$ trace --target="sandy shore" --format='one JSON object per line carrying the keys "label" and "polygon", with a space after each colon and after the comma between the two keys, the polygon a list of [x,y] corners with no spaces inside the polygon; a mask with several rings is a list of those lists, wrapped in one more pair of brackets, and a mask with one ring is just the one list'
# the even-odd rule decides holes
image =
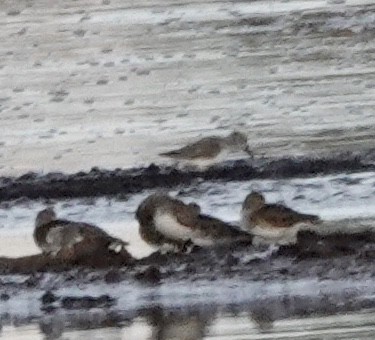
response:
{"label": "sandy shore", "polygon": [[[149,255],[152,250],[139,237],[134,212],[139,203],[152,190],[166,186],[178,198],[199,203],[203,211],[230,222],[238,221],[241,202],[251,189],[263,191],[271,202],[282,202],[299,210],[320,215],[325,221],[320,237],[306,232],[296,246],[282,248],[272,254],[248,245],[239,245],[230,249],[198,250],[189,255],[163,256],[156,254],[116,268],[98,270],[75,268],[63,273],[41,272],[0,276],[0,337],[7,339],[104,337],[108,339],[145,338],[224,339],[315,339],[320,337],[347,339],[372,339],[374,332],[374,216],[375,58],[375,6],[373,0],[304,0],[217,1],[141,0],[133,3],[119,0],[65,1],[29,0],[16,2],[8,0],[0,2],[0,206],[1,256],[33,255],[37,250],[31,237],[36,210],[50,204],[55,206],[60,217],[96,223],[107,231],[130,242],[129,250],[136,259]],[[201,174],[172,172],[165,176],[165,167],[148,167],[150,163],[169,164],[157,154],[202,136],[214,134],[225,135],[234,128],[246,132],[256,161]],[[122,168],[113,172],[95,170],[69,177],[61,174],[37,176],[28,172],[86,172],[93,167],[108,169]],[[357,234],[326,236],[332,231]]]}
{"label": "sandy shore", "polygon": [[0,138],[1,175],[16,175],[32,170],[45,172],[54,171],[75,172],[97,166],[110,169],[166,162],[156,154],[202,135],[223,134],[235,128],[245,131],[256,154],[277,155],[307,154],[372,148],[374,136],[374,38],[373,1],[350,1],[256,1],[250,2],[192,1],[183,4],[177,1],[143,1],[130,5],[119,0],[87,2],[45,1],[33,0],[25,2],[2,1],[0,5],[1,30],[0,63]]}

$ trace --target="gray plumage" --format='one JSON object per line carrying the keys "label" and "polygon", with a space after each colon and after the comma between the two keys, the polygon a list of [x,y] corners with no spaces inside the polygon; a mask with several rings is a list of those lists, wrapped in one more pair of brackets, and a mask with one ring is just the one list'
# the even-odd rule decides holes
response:
{"label": "gray plumage", "polygon": [[183,147],[182,148],[159,154],[160,156],[164,156],[177,159],[190,160],[196,160],[200,159],[204,160],[216,158],[221,152],[226,151],[230,152],[243,151],[247,152],[248,154],[252,154],[248,146],[247,141],[247,137],[243,134],[239,132],[232,132],[231,134],[225,137],[220,137],[216,136],[206,137],[196,142]]}
{"label": "gray plumage", "polygon": [[66,257],[74,257],[78,254],[82,255],[95,253],[93,252],[107,249],[117,253],[121,252],[127,244],[127,243],[117,238],[111,236],[97,226],[82,222],[75,222],[56,218],[56,214],[52,208],[48,208],[38,212],[35,222],[35,227],[33,235],[36,243],[44,253],[53,256],[60,255]]}
{"label": "gray plumage", "polygon": [[297,240],[297,235],[300,228],[305,225],[312,225],[320,222],[319,216],[300,213],[280,204],[267,204],[263,195],[257,192],[251,192],[246,198],[242,206],[241,217],[241,225],[242,229],[257,237],[254,243],[269,243],[286,244],[295,243]]}
{"label": "gray plumage", "polygon": [[137,219],[140,225],[139,230],[141,236],[144,241],[150,244],[161,248],[165,245],[171,245],[177,248],[177,250],[182,250],[188,241],[200,246],[212,246],[224,243],[232,242],[238,240],[244,240],[251,241],[251,235],[238,229],[231,225],[213,217],[201,214],[201,209],[197,204],[193,203],[188,204],[164,194],[152,194],[143,201],[138,208],[136,214]]}

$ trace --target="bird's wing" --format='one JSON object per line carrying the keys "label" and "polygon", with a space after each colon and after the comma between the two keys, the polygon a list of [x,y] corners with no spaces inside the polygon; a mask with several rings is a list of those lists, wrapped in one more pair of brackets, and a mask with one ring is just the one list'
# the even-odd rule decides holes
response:
{"label": "bird's wing", "polygon": [[215,137],[208,137],[196,142],[176,150],[160,154],[161,156],[165,156],[175,158],[195,159],[198,158],[211,158],[216,156],[221,152],[220,140]]}
{"label": "bird's wing", "polygon": [[114,243],[125,246],[129,243],[118,238],[114,237],[110,235],[105,231],[99,227],[98,226],[87,223],[81,222],[77,223],[79,226],[80,230],[80,234],[86,239],[92,239],[96,240],[101,239],[108,241],[108,243]]}
{"label": "bird's wing", "polygon": [[251,235],[248,233],[239,229],[239,228],[212,216],[204,215],[200,215],[199,220],[197,226],[199,229],[199,234],[203,236],[211,237],[218,240],[223,239],[250,239]]}
{"label": "bird's wing", "polygon": [[128,243],[121,240],[111,236],[100,228],[94,225],[88,223],[82,222],[78,222],[66,220],[54,220],[55,227],[51,228],[46,237],[46,241],[48,242],[47,238],[50,240],[54,240],[54,242],[59,242],[63,246],[71,246],[78,243],[82,242],[83,240],[87,243],[96,243],[100,239],[109,243],[116,242],[125,246]]}
{"label": "bird's wing", "polygon": [[45,242],[50,245],[55,245],[61,247],[63,242],[63,237],[64,229],[66,229],[62,226],[57,226],[50,228],[46,235]]}
{"label": "bird's wing", "polygon": [[155,229],[168,238],[178,241],[190,240],[196,224],[197,217],[199,216],[200,210],[199,206],[195,205],[186,204],[183,202],[176,199],[169,199],[165,204],[157,208],[154,215]]}
{"label": "bird's wing", "polygon": [[314,215],[302,214],[282,205],[275,204],[273,205],[267,205],[262,208],[255,213],[254,213],[253,217],[255,224],[266,224],[267,226],[274,227],[287,228],[292,226],[298,223],[314,223],[319,218]]}

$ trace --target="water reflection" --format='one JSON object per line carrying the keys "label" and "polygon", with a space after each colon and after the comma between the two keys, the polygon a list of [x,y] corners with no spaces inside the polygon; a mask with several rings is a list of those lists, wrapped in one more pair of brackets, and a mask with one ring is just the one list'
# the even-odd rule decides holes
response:
{"label": "water reflection", "polygon": [[79,338],[80,334],[86,337],[89,330],[93,337],[94,336],[103,332],[108,333],[108,339],[122,339],[122,330],[127,327],[131,326],[133,322],[132,318],[128,318],[126,314],[122,315],[117,312],[103,309],[83,312],[77,312],[66,314],[60,312],[41,318],[38,323],[40,333],[43,334],[45,340],[60,338],[68,333]]}
{"label": "water reflection", "polygon": [[375,302],[372,296],[355,299],[346,292],[345,296],[295,297],[281,297],[269,299],[262,299],[246,304],[222,305],[207,305],[207,304],[169,308],[162,305],[155,305],[150,307],[133,310],[94,309],[83,311],[70,311],[58,309],[47,312],[40,318],[30,316],[26,318],[13,317],[8,314],[0,315],[3,328],[0,332],[2,339],[99,339],[118,340],[122,339],[177,340],[216,339],[272,339],[276,337],[280,339],[312,339],[316,338],[335,339],[370,339],[375,330]]}
{"label": "water reflection", "polygon": [[161,307],[156,307],[145,311],[145,316],[147,319],[148,323],[152,328],[151,340],[197,340],[202,339],[205,337],[208,327],[215,316],[216,310],[203,312],[198,309],[185,311],[182,310],[176,311],[164,309]]}
{"label": "water reflection", "polygon": [[272,315],[268,309],[259,307],[261,308],[255,308],[252,310],[250,310],[248,314],[251,321],[255,323],[256,327],[258,328],[260,332],[265,332],[270,331],[273,327],[273,320],[274,322]]}

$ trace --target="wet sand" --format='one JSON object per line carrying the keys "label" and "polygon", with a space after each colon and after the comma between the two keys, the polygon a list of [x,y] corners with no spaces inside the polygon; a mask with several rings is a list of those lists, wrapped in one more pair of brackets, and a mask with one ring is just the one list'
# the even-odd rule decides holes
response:
{"label": "wet sand", "polygon": [[[310,212],[320,211],[326,222],[318,229],[321,236],[305,233],[299,239],[297,246],[283,247],[271,254],[268,249],[239,244],[215,250],[196,250],[191,254],[178,256],[153,254],[131,264],[107,263],[113,267],[97,269],[87,268],[72,269],[68,267],[43,268],[41,273],[35,272],[33,262],[9,275],[9,266],[0,278],[2,298],[5,302],[1,311],[4,334],[23,334],[41,336],[40,332],[58,332],[75,337],[91,335],[126,338],[128,327],[133,333],[157,337],[158,332],[169,334],[171,326],[181,337],[180,320],[167,318],[172,323],[168,325],[152,312],[155,304],[159,305],[164,315],[180,315],[175,310],[185,311],[192,309],[192,315],[212,315],[213,320],[204,327],[206,338],[229,334],[236,339],[237,330],[228,326],[240,322],[244,338],[282,336],[284,319],[293,319],[295,313],[304,318],[294,321],[298,326],[324,312],[324,326],[311,329],[311,338],[320,334],[339,334],[341,329],[334,320],[332,325],[326,315],[338,315],[352,311],[358,314],[359,325],[352,322],[352,334],[365,337],[374,325],[361,326],[363,310],[375,308],[371,289],[373,285],[374,229],[374,218],[370,213],[367,219],[359,218],[367,213],[361,208],[366,206],[371,214],[373,202],[370,194],[373,187],[373,172],[300,179],[278,180],[258,180],[252,183],[246,182],[209,183],[173,190],[183,199],[199,197],[205,211],[234,221],[242,199],[250,184],[261,188],[272,201],[283,196],[288,205],[294,204],[305,211],[310,206]],[[124,238],[138,229],[133,216],[135,207],[147,192],[132,196],[126,201],[102,198],[56,202],[59,214],[73,219],[97,222],[109,232]],[[19,232],[30,236],[35,211],[43,205],[43,201],[25,201],[4,202],[1,221],[6,231],[11,232],[15,216],[22,216]],[[132,251],[142,249],[142,242],[135,235],[131,239]],[[242,313],[249,308],[250,312],[248,321],[243,323]],[[287,335],[291,332],[298,338],[305,335],[287,328]],[[152,321],[144,321],[143,314],[150,315]],[[78,326],[71,323],[76,319],[81,320]],[[257,309],[268,304],[273,308]],[[302,301],[298,296],[310,296]],[[93,329],[79,331],[80,327]],[[348,214],[345,220],[337,219]],[[303,194],[305,199],[295,199]],[[229,198],[233,204],[228,207]],[[27,309],[22,301],[27,301]],[[83,312],[88,308],[89,314]]]}
{"label": "wet sand", "polygon": [[373,2],[368,0],[326,1],[248,1],[244,2],[200,1],[181,2],[173,1],[143,1],[130,5],[117,0],[91,2],[55,1],[52,6],[44,0],[33,0],[24,2],[1,1],[0,10],[1,32],[0,61],[0,156],[2,160],[0,175],[20,175],[31,170],[39,172],[61,171],[71,173],[97,166],[104,169],[128,168],[166,163],[157,154],[203,135],[215,133],[223,135],[235,128],[246,131],[256,155],[276,156],[311,155],[373,149],[374,129],[374,41]]}
{"label": "wet sand", "polygon": [[375,169],[375,158],[362,154],[337,154],[330,157],[318,158],[297,157],[289,158],[249,160],[230,162],[224,162],[223,164],[211,167],[205,172],[194,170],[179,170],[173,167],[161,168],[153,164],[146,168],[124,170],[118,169],[113,171],[101,170],[96,167],[87,173],[83,172],[67,175],[60,173],[53,173],[45,175],[39,175],[31,172],[16,178],[6,177],[0,178],[1,185],[0,190],[0,201],[23,199],[46,199],[106,196],[116,196],[125,198],[131,194],[153,189],[172,188],[180,186],[193,186],[203,181],[247,181],[257,179],[283,179],[342,173],[371,171]]}

